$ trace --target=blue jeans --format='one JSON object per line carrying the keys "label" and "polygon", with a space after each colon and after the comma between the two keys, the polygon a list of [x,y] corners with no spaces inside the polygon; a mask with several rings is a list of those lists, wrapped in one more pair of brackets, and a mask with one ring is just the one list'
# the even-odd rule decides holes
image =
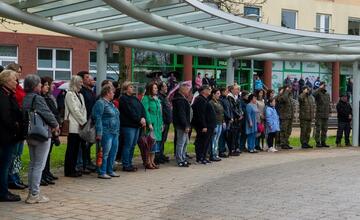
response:
{"label": "blue jeans", "polygon": [[229,125],[227,123],[226,126],[222,128],[222,129],[219,139],[219,153],[225,153],[226,151],[226,144],[228,144],[228,137],[227,137],[229,129]]}
{"label": "blue jeans", "polygon": [[23,151],[24,145],[24,141],[20,141],[15,144],[13,149],[11,161],[8,175],[9,175],[8,180],[9,183],[19,183],[21,182],[20,177],[20,175],[18,171],[18,168],[15,168],[15,165],[19,166],[19,164],[15,164],[17,159],[17,158],[21,158]]}
{"label": "blue jeans", "polygon": [[211,154],[212,158],[217,158],[218,156],[219,139],[222,132],[222,124],[217,124],[219,125],[216,125],[214,132],[214,134],[212,138],[211,149],[212,150]]}
{"label": "blue jeans", "polygon": [[117,152],[118,148],[118,134],[103,133],[102,140],[101,138],[101,143],[103,155],[102,164],[99,170],[99,174],[101,175],[108,174],[112,174],[113,172],[113,167]]}
{"label": "blue jeans", "polygon": [[122,163],[123,167],[131,167],[132,165],[132,161],[134,153],[134,149],[137,143],[139,137],[139,133],[140,129],[139,128],[123,127],[121,129],[121,135],[122,135],[124,139],[122,155]]}
{"label": "blue jeans", "polygon": [[247,140],[248,146],[248,150],[251,151],[255,149],[255,148],[256,132],[248,134],[247,135]]}
{"label": "blue jeans", "polygon": [[0,198],[4,198],[8,193],[8,173],[11,162],[12,154],[14,150],[14,145],[6,145],[8,146],[1,145],[0,148]]}

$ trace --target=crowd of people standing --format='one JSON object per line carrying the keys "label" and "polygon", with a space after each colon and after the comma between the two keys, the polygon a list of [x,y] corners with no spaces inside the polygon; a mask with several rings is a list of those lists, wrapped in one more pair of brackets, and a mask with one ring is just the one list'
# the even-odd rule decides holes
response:
{"label": "crowd of people standing", "polygon": [[[160,169],[159,164],[169,162],[169,157],[165,155],[164,151],[171,123],[174,127],[174,155],[178,167],[188,167],[192,164],[187,149],[192,132],[196,132],[195,143],[196,163],[205,165],[214,162],[218,162],[230,156],[235,157],[244,152],[255,153],[265,150],[276,152],[278,147],[285,149],[293,149],[289,142],[294,118],[293,85],[285,84],[275,95],[275,91],[259,89],[253,93],[243,90],[237,84],[217,89],[216,81],[204,77],[201,81],[196,78],[194,87],[198,95],[194,97],[189,83],[181,82],[172,98],[168,96],[168,85],[160,80],[154,80],[147,84],[144,95],[136,96],[133,83],[128,81],[119,86],[116,82],[106,80],[102,82],[99,97],[94,92],[95,82],[89,72],[83,71],[71,77],[68,92],[61,92],[57,99],[53,95],[54,84],[51,78],[30,74],[25,77],[23,89],[20,85],[21,65],[13,64],[0,73],[0,133],[2,141],[0,145],[0,201],[20,201],[20,197],[12,193],[7,189],[30,189],[25,202],[30,204],[48,202],[49,198],[40,193],[40,185],[55,184],[56,176],[51,173],[50,162],[52,145],[60,145],[59,134],[64,132],[65,123],[68,123],[67,138],[67,146],[64,161],[64,177],[80,177],[91,172],[97,172],[98,178],[105,179],[115,178],[120,176],[114,169],[116,161],[121,162],[123,172],[136,172],[139,168],[133,164],[134,149],[142,135],[150,135],[154,141],[144,159],[145,169]],[[311,125],[315,112],[313,107],[316,103],[316,136],[316,147],[329,147],[326,143],[327,131],[330,108],[330,98],[324,82],[320,82],[318,89],[312,92],[308,86],[304,85],[298,97],[300,110],[301,148],[312,148],[309,144]],[[345,144],[350,145],[349,137],[352,109],[344,95],[337,105],[339,121],[339,128],[336,143],[340,146],[342,134],[345,133]],[[40,115],[48,132],[45,140],[36,140],[27,134],[29,119],[25,117],[30,111]],[[92,162],[91,149],[95,144],[84,139],[80,134],[82,129],[91,123],[95,126],[95,141],[102,149],[101,163],[98,167]],[[24,139],[29,146],[30,160],[28,175],[29,185],[23,184],[19,174]]]}

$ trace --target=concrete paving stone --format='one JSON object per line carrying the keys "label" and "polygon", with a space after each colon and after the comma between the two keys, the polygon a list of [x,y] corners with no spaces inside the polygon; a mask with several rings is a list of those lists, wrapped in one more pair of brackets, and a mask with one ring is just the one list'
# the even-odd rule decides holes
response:
{"label": "concrete paving stone", "polygon": [[[39,219],[45,217],[51,218],[76,219],[92,218],[103,219],[257,219],[328,219],[360,219],[356,213],[360,213],[360,188],[357,184],[360,180],[358,173],[360,148],[347,148],[345,149],[333,149],[301,151],[302,150],[284,151],[275,154],[263,153],[255,155],[243,154],[239,157],[230,158],[218,163],[207,166],[194,165],[187,169],[179,169],[173,164],[163,166],[154,172],[121,173],[122,177],[108,181],[97,180],[96,175],[85,176],[80,178],[65,178],[60,175],[60,179],[55,186],[41,188],[42,192],[51,198],[51,202],[47,204],[28,206],[23,203],[11,204],[0,204],[0,213],[11,213],[14,219]],[[24,198],[27,192],[25,191],[20,194]],[[49,210],[53,211],[49,217]]]}

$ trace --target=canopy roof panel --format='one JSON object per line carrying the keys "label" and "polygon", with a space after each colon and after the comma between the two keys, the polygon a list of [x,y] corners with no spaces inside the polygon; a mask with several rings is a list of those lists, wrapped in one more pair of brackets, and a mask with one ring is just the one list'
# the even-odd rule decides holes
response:
{"label": "canopy roof panel", "polygon": [[360,55],[360,36],[321,33],[289,29],[261,23],[229,14],[195,0],[89,0],[3,0],[0,4],[0,16],[20,21],[39,27],[58,32],[91,40],[112,42],[124,45],[132,45],[141,48],[174,52],[174,48],[179,53],[190,53],[200,55],[228,57],[233,56],[249,56],[263,53],[268,57],[270,53],[283,52],[277,56],[284,56],[284,52],[288,54],[295,53],[331,54]]}

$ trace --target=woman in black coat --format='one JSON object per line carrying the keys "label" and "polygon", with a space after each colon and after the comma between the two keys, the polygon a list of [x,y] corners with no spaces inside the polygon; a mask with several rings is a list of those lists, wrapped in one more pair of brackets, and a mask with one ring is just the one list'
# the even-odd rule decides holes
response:
{"label": "woman in black coat", "polygon": [[[53,89],[52,87],[54,86],[52,78],[48,77],[42,77],[41,80],[42,87],[41,94],[44,98],[46,102],[46,103],[50,110],[54,115],[58,123],[60,124],[60,115],[58,111],[56,99],[55,98],[52,94]],[[55,176],[51,173],[50,167],[50,163],[51,153],[53,145],[59,146],[60,142],[58,134],[53,134],[49,152],[45,166],[45,167],[42,173],[41,185],[44,186],[51,184],[52,185],[56,183],[52,181],[59,179]]]}
{"label": "woman in black coat", "polygon": [[15,98],[15,92],[17,84],[17,80],[16,73],[10,70],[6,70],[0,73],[0,141],[1,139],[0,146],[0,202],[7,202],[20,201],[21,199],[19,195],[15,195],[8,191],[8,173],[11,160],[12,151],[14,150],[15,144],[23,138],[24,134],[23,117],[20,109]]}

